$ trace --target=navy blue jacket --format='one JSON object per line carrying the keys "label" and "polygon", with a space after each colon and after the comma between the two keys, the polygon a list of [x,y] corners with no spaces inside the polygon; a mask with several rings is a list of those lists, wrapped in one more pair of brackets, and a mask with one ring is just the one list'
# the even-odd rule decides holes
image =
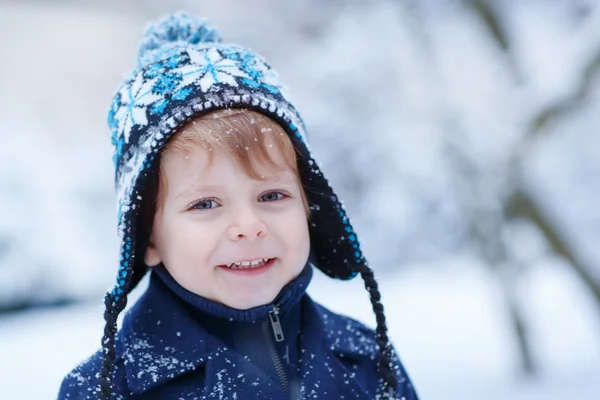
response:
{"label": "navy blue jacket", "polygon": [[[353,399],[374,400],[379,393],[382,383],[377,373],[378,348],[374,332],[355,320],[335,314],[314,302],[305,292],[313,270],[308,266],[299,277],[284,288],[273,304],[244,311],[234,310],[199,297],[179,286],[163,268],[152,273],[148,289],[127,314],[117,338],[114,383],[115,399],[186,399],[276,400],[293,399]],[[67,375],[60,388],[59,399],[95,399],[102,356],[99,351]],[[395,355],[399,399],[416,400],[417,396],[399,358]]]}

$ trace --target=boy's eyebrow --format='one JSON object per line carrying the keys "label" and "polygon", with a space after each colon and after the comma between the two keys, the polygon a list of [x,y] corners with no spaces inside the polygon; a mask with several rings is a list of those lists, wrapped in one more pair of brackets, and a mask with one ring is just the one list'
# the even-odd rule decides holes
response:
{"label": "boy's eyebrow", "polygon": [[266,184],[274,185],[279,184],[291,185],[296,183],[296,178],[294,174],[290,174],[280,173],[282,174],[268,175],[264,176],[261,183]]}
{"label": "boy's eyebrow", "polygon": [[[177,199],[187,195],[197,194],[205,192],[218,192],[224,190],[224,187],[221,185],[207,185],[205,186],[198,186],[184,191],[174,196],[174,198]],[[273,174],[265,175],[263,183],[275,184],[278,183],[290,183],[290,184],[294,182],[294,176],[290,174],[279,173],[277,174]]]}
{"label": "boy's eyebrow", "polygon": [[223,189],[223,186],[217,185],[209,185],[211,186],[206,186],[194,187],[190,189],[184,191],[180,193],[175,196],[175,199],[188,195],[196,194],[204,192],[215,192]]}
{"label": "boy's eyebrow", "polygon": [[293,179],[293,175],[289,174],[282,173],[278,173],[276,174],[262,175],[262,180],[266,182],[272,183],[276,183],[281,182],[290,181]]}

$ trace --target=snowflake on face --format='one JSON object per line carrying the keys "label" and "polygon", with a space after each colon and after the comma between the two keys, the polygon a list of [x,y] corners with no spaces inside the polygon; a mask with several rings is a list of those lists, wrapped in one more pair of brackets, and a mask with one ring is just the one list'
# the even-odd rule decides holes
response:
{"label": "snowflake on face", "polygon": [[148,121],[146,113],[147,107],[163,97],[151,91],[156,82],[156,79],[144,80],[143,74],[138,74],[134,81],[129,85],[125,85],[121,90],[119,94],[121,103],[119,108],[114,115],[115,120],[119,121],[118,126],[118,130],[121,134],[125,143],[128,143],[132,128],[135,126],[143,126],[147,125]]}
{"label": "snowflake on face", "polygon": [[244,78],[248,77],[246,73],[239,69],[234,61],[223,56],[217,49],[212,48],[204,51],[200,51],[193,49],[188,49],[187,52],[190,59],[190,64],[176,69],[176,73],[183,77],[178,88],[183,88],[192,84],[199,85],[203,92],[207,92],[216,84],[225,84],[237,87],[236,77]]}

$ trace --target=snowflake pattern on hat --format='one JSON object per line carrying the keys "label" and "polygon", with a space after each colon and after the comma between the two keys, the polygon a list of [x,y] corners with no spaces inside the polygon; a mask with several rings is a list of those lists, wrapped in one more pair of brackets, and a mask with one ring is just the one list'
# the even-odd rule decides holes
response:
{"label": "snowflake pattern on hat", "polygon": [[287,91],[278,81],[277,75],[260,57],[246,49],[231,45],[217,47],[189,48],[172,55],[174,49],[170,49],[166,59],[156,60],[136,73],[132,81],[121,87],[116,96],[109,117],[109,124],[113,129],[114,143],[118,143],[120,136],[125,143],[129,142],[132,129],[137,126],[144,126],[148,124],[147,114],[162,115],[171,101],[184,101],[196,90],[206,93],[221,91],[224,87],[238,87],[242,85],[255,90],[266,89],[270,94],[283,96],[287,101]]}

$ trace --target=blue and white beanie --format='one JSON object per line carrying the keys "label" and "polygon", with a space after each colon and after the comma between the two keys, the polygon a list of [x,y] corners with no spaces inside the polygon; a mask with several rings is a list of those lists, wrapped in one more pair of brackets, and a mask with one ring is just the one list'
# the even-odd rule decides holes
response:
{"label": "blue and white beanie", "polygon": [[[280,124],[289,135],[297,151],[299,172],[311,211],[309,228],[311,243],[311,263],[332,278],[348,280],[361,273],[369,290],[378,321],[378,337],[384,358],[388,346],[385,322],[376,283],[361,250],[356,236],[344,209],[307,147],[305,126],[276,73],[262,57],[251,50],[234,44],[223,43],[219,32],[204,20],[179,11],[148,26],[139,46],[137,65],[120,85],[113,99],[108,118],[114,149],[115,178],[118,201],[118,224],[121,241],[120,265],[116,284],[106,296],[106,327],[103,341],[105,361],[102,369],[104,394],[109,393],[111,384],[117,316],[127,304],[126,296],[137,284],[148,270],[143,257],[150,231],[139,228],[147,225],[148,214],[143,212],[153,200],[151,193],[156,193],[155,189],[161,150],[174,133],[189,121],[210,111],[228,108],[244,108],[260,112]],[[388,366],[390,359],[382,359]]]}

